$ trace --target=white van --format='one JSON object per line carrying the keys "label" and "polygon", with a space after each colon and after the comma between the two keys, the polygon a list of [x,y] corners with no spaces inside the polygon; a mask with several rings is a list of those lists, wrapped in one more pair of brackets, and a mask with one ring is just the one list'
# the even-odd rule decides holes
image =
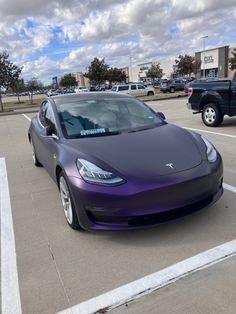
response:
{"label": "white van", "polygon": [[116,85],[112,87],[111,91],[116,92],[124,93],[129,94],[133,96],[153,96],[154,94],[154,88],[150,86],[146,87],[141,83],[129,83],[131,84],[126,84]]}
{"label": "white van", "polygon": [[79,86],[74,89],[75,93],[80,93],[89,92],[89,89],[87,87],[83,86]]}

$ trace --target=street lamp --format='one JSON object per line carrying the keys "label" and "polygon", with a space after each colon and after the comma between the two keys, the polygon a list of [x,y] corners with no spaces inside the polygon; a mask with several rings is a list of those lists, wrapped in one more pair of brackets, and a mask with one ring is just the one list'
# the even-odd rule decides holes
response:
{"label": "street lamp", "polygon": [[205,78],[205,39],[209,37],[206,35],[207,36],[202,36],[201,39],[203,39],[203,78]]}
{"label": "street lamp", "polygon": [[130,81],[133,82],[133,78],[132,65],[132,57],[130,54]]}

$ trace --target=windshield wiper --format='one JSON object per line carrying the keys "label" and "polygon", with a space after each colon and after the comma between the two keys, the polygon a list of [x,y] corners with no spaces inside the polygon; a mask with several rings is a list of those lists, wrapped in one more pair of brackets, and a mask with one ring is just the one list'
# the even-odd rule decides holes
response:
{"label": "windshield wiper", "polygon": [[141,131],[151,129],[156,127],[159,125],[153,125],[155,126],[142,127],[138,128],[128,131],[128,133],[132,133]]}

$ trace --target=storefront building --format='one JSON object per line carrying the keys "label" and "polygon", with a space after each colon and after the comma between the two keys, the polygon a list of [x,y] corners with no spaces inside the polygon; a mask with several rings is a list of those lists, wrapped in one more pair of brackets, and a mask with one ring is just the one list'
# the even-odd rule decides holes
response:
{"label": "storefront building", "polygon": [[195,53],[195,59],[197,60],[201,60],[201,67],[197,75],[197,77],[213,77],[224,78],[228,77],[229,60],[229,46],[224,46],[222,47],[216,48],[198,52]]}

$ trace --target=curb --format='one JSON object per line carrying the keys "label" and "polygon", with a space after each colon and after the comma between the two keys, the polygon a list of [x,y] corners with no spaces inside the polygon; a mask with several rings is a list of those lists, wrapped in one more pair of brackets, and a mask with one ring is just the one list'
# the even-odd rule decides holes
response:
{"label": "curb", "polygon": [[21,109],[16,109],[12,111],[8,111],[0,112],[0,116],[16,115],[18,114],[27,113],[34,113],[39,111],[39,107],[35,108],[31,108],[31,111],[30,108],[26,109],[27,110]]}

